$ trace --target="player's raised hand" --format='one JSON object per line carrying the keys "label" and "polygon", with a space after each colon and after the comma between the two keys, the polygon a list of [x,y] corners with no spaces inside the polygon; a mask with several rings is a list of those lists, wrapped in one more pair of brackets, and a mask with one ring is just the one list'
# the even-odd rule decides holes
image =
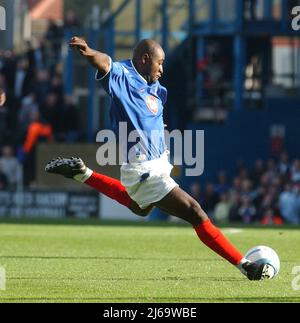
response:
{"label": "player's raised hand", "polygon": [[0,106],[4,105],[5,101],[6,101],[6,97],[5,92],[4,93],[1,89],[0,92]]}
{"label": "player's raised hand", "polygon": [[79,51],[81,55],[86,57],[90,57],[95,55],[95,51],[89,47],[84,39],[80,37],[76,37],[76,35],[74,38],[73,36],[69,42],[69,46],[72,48],[76,48]]}
{"label": "player's raised hand", "polygon": [[82,56],[84,56],[94,68],[96,68],[100,73],[104,75],[107,74],[110,68],[110,59],[108,55],[99,51],[90,48],[84,39],[80,37],[75,36],[74,35],[69,42],[69,46],[78,50]]}

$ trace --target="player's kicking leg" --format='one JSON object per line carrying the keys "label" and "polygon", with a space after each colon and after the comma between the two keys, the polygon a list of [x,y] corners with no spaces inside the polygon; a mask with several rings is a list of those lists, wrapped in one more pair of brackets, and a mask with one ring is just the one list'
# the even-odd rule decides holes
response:
{"label": "player's kicking leg", "polygon": [[101,193],[117,201],[121,204],[127,207],[136,214],[140,216],[145,216],[149,214],[154,206],[150,206],[145,209],[141,209],[128,195],[125,188],[120,181],[110,177],[94,172],[88,168],[85,164],[81,159],[77,157],[65,158],[58,157],[48,162],[45,168],[46,172],[54,174],[58,174],[63,176],[67,178],[73,179],[83,183],[91,187]]}
{"label": "player's kicking leg", "polygon": [[176,187],[160,201],[154,204],[158,207],[170,214],[180,218],[192,224],[200,240],[215,252],[232,264],[238,267],[239,270],[251,280],[260,280],[268,277],[269,266],[265,264],[257,264],[246,260],[236,247],[231,244],[226,237],[222,234],[220,230],[213,225],[206,214],[202,209],[198,202],[184,191],[178,187]]}
{"label": "player's kicking leg", "polygon": [[[251,280],[258,280],[263,279],[268,276],[268,265],[258,265],[249,261],[244,259],[242,255],[210,221],[207,216],[198,203],[189,195],[178,187],[176,187],[160,201],[154,204],[163,210],[192,224],[200,240],[215,252],[240,269],[242,273],[246,275]],[[146,209],[141,209],[129,196],[126,191],[124,186],[117,180],[94,172],[86,167],[81,158],[58,158],[51,161],[45,166],[48,173],[60,174],[68,178],[72,178],[76,180],[84,183],[92,187],[111,198],[116,200],[121,204],[130,208],[135,213],[143,216],[148,214],[153,206],[150,206]]]}

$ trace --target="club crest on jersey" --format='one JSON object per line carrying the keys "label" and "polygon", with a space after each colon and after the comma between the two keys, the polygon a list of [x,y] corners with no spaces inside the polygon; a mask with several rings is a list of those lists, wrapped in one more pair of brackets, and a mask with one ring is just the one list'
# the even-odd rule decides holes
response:
{"label": "club crest on jersey", "polygon": [[154,114],[157,114],[158,110],[158,105],[157,98],[151,95],[147,95],[146,100],[147,107],[148,107],[150,111]]}

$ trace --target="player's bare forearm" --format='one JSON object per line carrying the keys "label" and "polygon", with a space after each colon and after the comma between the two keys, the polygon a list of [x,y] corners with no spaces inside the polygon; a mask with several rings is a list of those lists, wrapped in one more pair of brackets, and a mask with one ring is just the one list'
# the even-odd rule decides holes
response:
{"label": "player's bare forearm", "polygon": [[93,51],[92,55],[87,57],[88,60],[91,65],[104,74],[106,74],[109,70],[110,64],[109,57],[107,54],[94,50]]}
{"label": "player's bare forearm", "polygon": [[110,63],[109,56],[106,54],[99,51],[93,49],[89,47],[84,39],[79,37],[72,37],[68,45],[72,48],[76,48],[82,56],[86,58],[92,66],[96,68],[99,72],[105,74],[109,72]]}

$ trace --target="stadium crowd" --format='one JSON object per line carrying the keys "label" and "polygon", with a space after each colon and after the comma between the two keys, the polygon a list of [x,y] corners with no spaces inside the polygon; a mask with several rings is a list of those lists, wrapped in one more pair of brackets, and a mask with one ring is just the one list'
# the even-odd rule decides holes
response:
{"label": "stadium crowd", "polygon": [[13,145],[16,145],[24,142],[29,128],[34,121],[51,127],[51,133],[56,141],[74,141],[79,137],[78,116],[78,110],[73,100],[72,96],[64,95],[63,78],[63,65],[61,53],[61,48],[63,40],[63,30],[52,21],[49,25],[47,33],[39,39],[27,43],[27,49],[23,55],[16,55],[13,51],[5,50],[0,51],[0,88],[5,90],[7,97],[6,106],[1,109],[0,117],[1,131],[1,143],[8,142]]}
{"label": "stadium crowd", "polygon": [[199,202],[213,220],[217,223],[240,222],[246,223],[274,224],[276,225],[285,223],[290,224],[300,224],[300,159],[289,160],[288,154],[284,151],[277,160],[271,159],[265,162],[261,159],[257,159],[253,168],[240,167],[236,175],[232,181],[228,180],[224,172],[220,172],[215,183],[207,183],[203,190],[199,182],[193,182],[190,188],[190,192]]}
{"label": "stadium crowd", "polygon": [[[50,20],[46,33],[39,36],[26,44],[26,50],[21,54],[17,54],[13,51],[7,50],[0,50],[0,87],[6,94],[6,104],[0,108],[0,147],[3,147],[2,152],[3,158],[8,150],[13,154],[17,154],[19,162],[24,163],[25,171],[25,184],[29,184],[33,177],[32,167],[26,167],[34,162],[34,149],[37,142],[42,140],[50,142],[74,142],[80,140],[81,136],[79,124],[79,110],[72,95],[64,94],[62,46],[65,30],[79,26],[75,16],[69,11],[62,26]],[[1,186],[6,182],[1,174]]]}

